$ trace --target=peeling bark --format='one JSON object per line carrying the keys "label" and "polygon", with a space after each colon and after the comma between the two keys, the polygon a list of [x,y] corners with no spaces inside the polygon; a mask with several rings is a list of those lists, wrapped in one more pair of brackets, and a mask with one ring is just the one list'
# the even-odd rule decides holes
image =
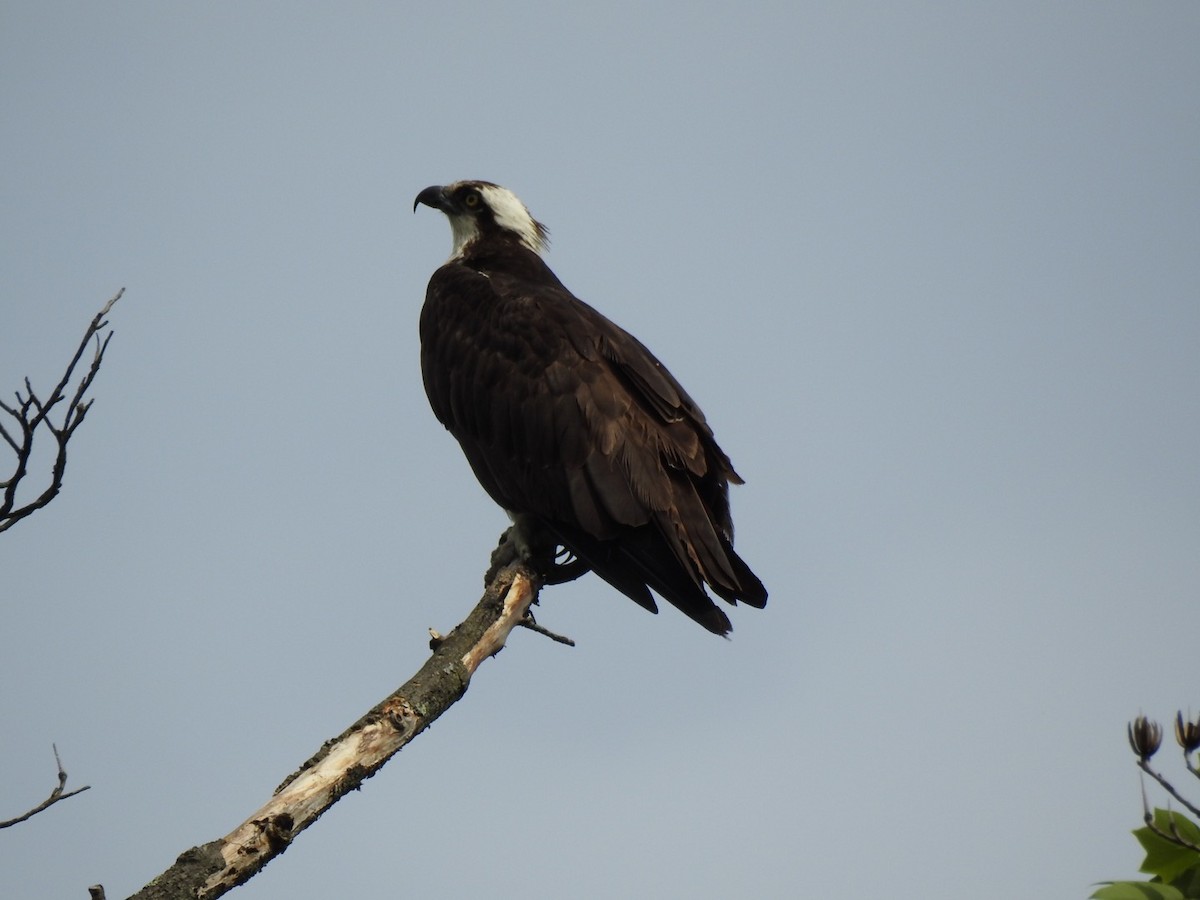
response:
{"label": "peeling bark", "polygon": [[503,648],[511,630],[521,623],[538,594],[542,580],[531,565],[521,563],[501,569],[489,580],[482,598],[466,619],[446,636],[435,635],[431,643],[434,652],[417,673],[338,736],[330,740],[277,788],[272,798],[226,836],[184,852],[172,866],[135,894],[131,900],[213,900],[254,876],[341,797],[354,790],[464,695],[478,666]]}

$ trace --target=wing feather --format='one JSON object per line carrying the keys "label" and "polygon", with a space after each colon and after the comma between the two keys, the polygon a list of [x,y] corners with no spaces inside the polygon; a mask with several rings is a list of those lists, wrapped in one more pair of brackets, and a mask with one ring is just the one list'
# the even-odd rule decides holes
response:
{"label": "wing feather", "polygon": [[564,289],[534,253],[490,270],[483,262],[446,264],[433,275],[421,317],[422,373],[435,415],[456,436],[482,485],[503,508],[538,518],[604,579],[647,609],[656,610],[648,586],[715,633],[726,634],[730,622],[705,593],[704,584],[728,601],[764,605],[766,590],[734,551],[726,485],[742,481],[715,440],[701,410],[672,375],[643,344]]}

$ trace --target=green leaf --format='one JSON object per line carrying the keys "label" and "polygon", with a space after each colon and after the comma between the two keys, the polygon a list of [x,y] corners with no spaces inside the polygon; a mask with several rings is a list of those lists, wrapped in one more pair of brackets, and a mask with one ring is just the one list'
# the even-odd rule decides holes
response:
{"label": "green leaf", "polygon": [[1090,896],[1090,900],[1187,900],[1178,889],[1169,885],[1140,882],[1113,882],[1097,890]]}
{"label": "green leaf", "polygon": [[1189,869],[1171,881],[1171,885],[1180,890],[1186,898],[1200,898],[1200,867],[1194,867]]}
{"label": "green leaf", "polygon": [[[1146,826],[1133,831],[1134,835],[1146,851],[1145,859],[1140,867],[1140,871],[1158,876],[1165,882],[1172,882],[1185,871],[1200,865],[1200,851],[1181,846],[1161,836]],[[1158,830],[1167,834],[1178,833],[1184,840],[1200,845],[1200,828],[1180,813],[1157,808],[1154,813],[1154,824]]]}

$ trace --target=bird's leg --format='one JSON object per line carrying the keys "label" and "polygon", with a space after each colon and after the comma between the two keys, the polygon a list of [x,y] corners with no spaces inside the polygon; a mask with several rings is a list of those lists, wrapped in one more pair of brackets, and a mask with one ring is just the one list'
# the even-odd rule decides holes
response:
{"label": "bird's leg", "polygon": [[519,555],[516,550],[515,543],[512,539],[512,532],[516,526],[512,526],[501,534],[497,546],[491,553],[489,568],[485,574],[485,583],[489,583],[493,580],[500,569],[519,561]]}
{"label": "bird's leg", "polygon": [[590,569],[587,565],[564,548],[559,552],[560,545],[555,535],[538,521],[528,516],[510,513],[514,524],[502,534],[497,546],[491,555],[490,566],[486,577],[488,581],[503,567],[518,562],[526,563],[537,572],[545,584],[559,584],[578,578]]}
{"label": "bird's leg", "polygon": [[[490,584],[502,568],[518,562],[529,565],[538,575],[544,584],[562,583],[585,573],[588,567],[564,549],[560,555],[557,541],[550,532],[529,518],[513,516],[514,524],[502,534],[490,560],[490,566],[485,578],[485,584]],[[561,643],[574,646],[574,640],[556,633],[537,623],[531,609],[527,609],[523,618],[518,624]],[[568,557],[568,561],[560,564],[556,561],[561,556]]]}

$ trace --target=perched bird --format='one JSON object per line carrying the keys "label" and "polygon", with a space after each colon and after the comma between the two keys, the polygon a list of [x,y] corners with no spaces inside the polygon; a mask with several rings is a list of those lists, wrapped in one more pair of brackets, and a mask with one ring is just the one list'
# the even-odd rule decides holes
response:
{"label": "perched bird", "polygon": [[695,402],[644,344],[572,294],[541,259],[549,234],[510,190],[485,181],[464,181],[423,189],[414,201],[444,212],[451,224],[452,257],[431,276],[420,318],[421,366],[425,388],[435,415],[460,444],[480,484],[511,517],[524,552],[538,540],[562,546],[605,581],[651,612],[658,612],[651,589],[713,633],[726,635],[731,621],[706,593],[705,585],[725,601],[765,607],[766,588],[734,550],[727,484],[742,483]]}

